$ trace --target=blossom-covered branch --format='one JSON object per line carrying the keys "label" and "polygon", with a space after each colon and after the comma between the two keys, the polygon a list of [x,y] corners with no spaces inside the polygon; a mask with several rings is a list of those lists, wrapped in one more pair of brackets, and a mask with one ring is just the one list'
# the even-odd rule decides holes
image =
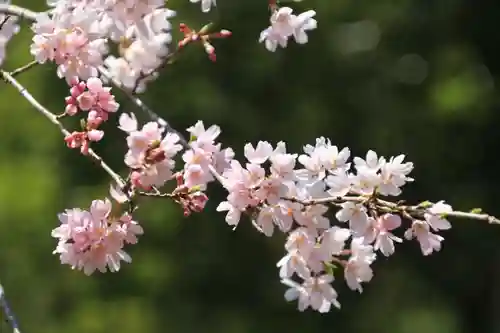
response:
{"label": "blossom-covered branch", "polygon": [[[305,145],[300,153],[289,152],[285,142],[272,143],[261,141],[244,145],[244,159],[237,159],[233,150],[217,141],[222,130],[216,125],[206,127],[201,120],[187,129],[187,138],[151,109],[138,97],[186,45],[200,44],[212,62],[217,60],[212,40],[232,36],[228,29],[212,32],[210,23],[197,30],[182,23],[178,24],[183,36],[172,48],[171,22],[176,13],[166,7],[163,0],[110,1],[50,0],[51,8],[48,12],[36,13],[14,6],[0,4],[0,13],[4,13],[0,34],[4,35],[2,48],[18,30],[17,16],[32,21],[34,36],[30,51],[37,63],[54,62],[57,66],[57,75],[68,83],[69,89],[63,113],[56,115],[39,104],[13,76],[33,67],[33,62],[12,72],[0,71],[1,76],[63,133],[68,148],[79,148],[82,154],[91,156],[113,179],[108,198],[93,200],[88,209],[67,209],[58,216],[60,223],[51,233],[59,241],[54,252],[62,262],[89,275],[96,271],[119,271],[122,262],[132,262],[124,247],[136,243],[145,230],[135,219],[138,197],[168,199],[180,205],[185,216],[203,211],[208,199],[208,183],[218,183],[227,190],[227,198],[217,206],[217,211],[225,212],[225,222],[236,229],[243,217],[252,222],[257,231],[269,237],[278,231],[286,235],[284,256],[277,264],[282,283],[290,288],[284,293],[287,300],[298,300],[299,311],[311,308],[322,313],[340,305],[333,281],[342,279],[350,289],[362,292],[363,285],[373,278],[372,264],[380,256],[392,256],[403,241],[415,240],[424,256],[441,250],[444,239],[440,232],[452,228],[448,218],[467,218],[497,224],[500,220],[476,209],[469,212],[456,211],[443,200],[434,203],[427,201],[412,205],[399,199],[404,186],[414,180],[409,176],[415,166],[401,154],[386,159],[370,149],[364,157],[352,157],[350,148],[340,148],[324,137],[317,138],[314,144]],[[134,114],[120,113],[117,127],[123,131],[128,150],[123,159],[127,172],[126,180],[114,172],[89,146],[103,139],[102,123],[113,119],[119,108],[108,82],[124,92],[131,102],[151,119],[141,125]],[[270,26],[261,32],[259,40],[272,53],[287,46],[291,37],[300,45],[308,42],[308,32],[317,28],[314,10],[295,15],[292,8],[279,6],[277,1],[271,0],[268,4],[271,11]],[[81,120],[81,130],[70,132],[62,125],[62,118],[86,114]],[[201,0],[202,12],[208,12],[217,3],[213,0]]]}

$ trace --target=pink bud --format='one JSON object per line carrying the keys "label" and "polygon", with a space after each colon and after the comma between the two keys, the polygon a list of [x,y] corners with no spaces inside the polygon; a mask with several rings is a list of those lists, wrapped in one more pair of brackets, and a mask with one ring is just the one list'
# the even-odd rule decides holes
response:
{"label": "pink bud", "polygon": [[101,140],[104,135],[104,132],[102,131],[93,129],[87,132],[88,139],[91,141],[95,141],[96,142],[100,140]]}
{"label": "pink bud", "polygon": [[79,82],[79,80],[77,76],[72,77],[69,81],[69,84],[72,86],[74,86],[78,84]]}
{"label": "pink bud", "polygon": [[85,90],[87,86],[86,83],[82,81],[82,83],[81,81],[78,85],[78,89],[80,90],[80,92],[86,91]]}
{"label": "pink bud", "polygon": [[73,96],[69,96],[65,98],[66,105],[67,104],[77,104],[74,102],[76,102],[75,98],[71,97]]}
{"label": "pink bud", "polygon": [[65,114],[72,116],[76,114],[78,112],[78,108],[74,105],[67,105],[65,109]]}
{"label": "pink bud", "polygon": [[81,89],[77,86],[72,86],[74,87],[70,88],[70,93],[72,97],[76,98],[85,90],[83,89],[84,90]]}

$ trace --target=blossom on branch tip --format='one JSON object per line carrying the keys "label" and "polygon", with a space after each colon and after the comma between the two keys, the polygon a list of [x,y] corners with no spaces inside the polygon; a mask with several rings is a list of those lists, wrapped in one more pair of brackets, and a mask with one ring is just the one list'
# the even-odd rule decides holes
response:
{"label": "blossom on branch tip", "polygon": [[180,138],[176,133],[169,133],[163,135],[164,129],[160,127],[156,122],[150,122],[144,125],[140,131],[133,126],[134,122],[133,117],[121,115],[120,120],[120,124],[127,124],[120,127],[128,132],[127,142],[129,149],[125,156],[125,164],[130,167],[133,171],[131,176],[133,185],[146,190],[150,190],[153,186],[158,187],[162,186],[167,181],[172,178],[175,165],[174,157],[183,148],[178,142]]}
{"label": "blossom on branch tip", "polygon": [[284,49],[288,44],[288,40],[292,35],[298,44],[304,44],[308,42],[308,37],[306,31],[313,30],[317,28],[317,21],[313,18],[316,13],[312,10],[307,11],[298,15],[299,16],[292,14],[293,10],[288,7],[282,7],[274,11],[270,19],[271,26],[261,32],[259,42],[264,42],[267,49],[272,52],[276,51],[277,47],[280,46]]}
{"label": "blossom on branch tip", "polygon": [[138,235],[143,235],[143,229],[130,215],[124,214],[118,217],[113,217],[111,213],[112,207],[111,203],[107,198],[103,200],[93,200],[89,210],[69,209],[59,215],[60,226],[56,227],[51,233],[52,237],[57,238],[59,243],[53,253],[59,255],[62,263],[70,265],[74,269],[82,270],[87,275],[92,274],[95,270],[117,272],[120,268],[120,261],[131,262],[131,257],[123,250],[124,244],[136,244]]}

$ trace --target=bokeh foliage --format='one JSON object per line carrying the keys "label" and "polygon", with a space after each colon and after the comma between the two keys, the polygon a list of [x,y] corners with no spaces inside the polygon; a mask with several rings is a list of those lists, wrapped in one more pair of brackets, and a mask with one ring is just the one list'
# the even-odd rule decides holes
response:
{"label": "bokeh foliage", "polygon": [[[58,131],[23,100],[13,88],[1,82],[0,95],[1,128],[0,137],[0,278],[25,333],[175,332],[238,333],[295,332],[418,333],[497,332],[500,328],[497,314],[500,309],[500,227],[472,221],[454,221],[454,228],[446,234],[443,252],[423,259],[415,242],[399,246],[392,260],[380,259],[375,266],[375,277],[361,296],[348,290],[340,280],[336,283],[343,309],[324,315],[311,312],[300,313],[283,299],[284,286],[280,285],[275,264],[283,254],[283,237],[268,239],[254,231],[246,220],[233,232],[215,208],[225,193],[215,185],[210,189],[211,201],[205,213],[185,219],[176,205],[166,201],[144,202],[137,216],[147,232],[130,251],[135,261],[115,274],[96,274],[90,278],[59,264],[57,257],[50,254],[55,244],[49,233],[58,223],[56,214],[68,207],[87,207],[93,199],[107,195],[108,176],[76,152],[66,149]],[[460,0],[423,1],[419,0],[307,0],[295,6],[299,11],[315,7],[319,24],[306,47],[293,45],[272,55],[257,43],[258,33],[269,24],[265,1],[220,1],[217,13],[203,14],[187,0],[170,0],[170,7],[178,11],[176,21],[200,27],[212,19],[235,34],[229,39],[217,43],[218,63],[210,63],[201,48],[191,47],[151,85],[143,100],[180,130],[199,120],[223,127],[221,141],[241,155],[244,142],[284,140],[296,152],[322,134],[342,147],[349,146],[354,154],[363,156],[369,148],[385,155],[404,153],[415,163],[414,184],[407,185],[405,200],[447,200],[455,207],[465,209],[479,207],[500,215],[498,190],[500,182],[498,149],[500,120],[497,81],[500,75],[498,20],[500,4],[494,0],[479,2]],[[53,66],[40,66],[20,76],[20,80],[47,107],[57,113],[63,110],[67,87],[65,82],[57,79]],[[124,135],[111,128],[97,150],[117,169],[123,170]],[[27,25],[9,46],[9,57],[3,68],[12,69],[31,61],[28,49],[31,33]],[[14,1],[35,10],[45,9],[42,0]],[[123,111],[136,111],[123,98]]]}

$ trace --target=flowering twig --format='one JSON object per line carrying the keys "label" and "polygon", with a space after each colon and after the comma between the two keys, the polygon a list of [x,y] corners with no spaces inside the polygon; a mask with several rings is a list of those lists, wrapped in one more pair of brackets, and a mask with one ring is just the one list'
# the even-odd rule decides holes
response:
{"label": "flowering twig", "polygon": [[[458,211],[451,211],[444,214],[447,217],[451,217],[469,219],[476,220],[485,221],[491,224],[500,224],[500,219],[494,216],[487,214],[483,213],[479,213]],[[409,213],[421,214],[426,205],[415,205],[411,206],[399,205],[395,203],[383,200],[377,199],[377,203],[382,206],[396,211]]]}
{"label": "flowering twig", "polygon": [[[373,199],[376,204],[382,211],[398,213],[416,214],[419,215],[423,214],[425,210],[425,206],[419,205],[400,205],[400,204],[380,199],[375,197],[365,196],[341,196],[337,197],[329,197],[317,199],[302,200],[292,197],[282,199],[292,202],[295,202],[307,206],[326,204],[334,204],[338,205],[346,202],[363,203]],[[488,214],[480,213],[457,211],[451,211],[444,214],[447,217],[451,217],[485,221],[491,224],[500,224],[500,219],[494,216]]]}
{"label": "flowering twig", "polygon": [[[0,70],[0,76],[7,82],[14,86],[23,97],[38,111],[43,115],[52,123],[58,127],[61,133],[65,136],[69,136],[70,133],[63,125],[58,119],[58,117],[42,105],[28,92],[26,88],[21,85],[11,74],[3,70]],[[106,164],[102,158],[94,151],[90,147],[88,150],[88,154],[92,159],[96,161],[101,168],[110,175],[113,180],[121,187],[125,187],[125,182],[120,175],[113,170],[110,166]]]}
{"label": "flowering twig", "polygon": [[5,292],[0,282],[0,306],[2,307],[4,315],[5,315],[6,319],[11,326],[13,330],[13,333],[20,333],[19,327],[16,319],[14,314],[9,305],[5,295]]}

